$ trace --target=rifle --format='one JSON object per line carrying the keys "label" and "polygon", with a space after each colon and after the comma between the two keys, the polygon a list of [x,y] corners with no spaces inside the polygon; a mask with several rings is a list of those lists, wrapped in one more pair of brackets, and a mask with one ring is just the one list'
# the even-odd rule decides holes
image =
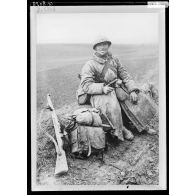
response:
{"label": "rifle", "polygon": [[114,80],[105,85],[106,86],[108,86],[115,87],[111,85],[115,84],[114,83],[118,81],[118,79],[114,79]]}
{"label": "rifle", "polygon": [[52,111],[52,120],[54,125],[55,133],[57,141],[57,144],[55,144],[57,155],[55,170],[55,175],[59,175],[67,172],[68,170],[68,166],[65,152],[63,148],[63,142],[62,138],[64,135],[65,134],[61,133],[60,126],[58,119],[49,94],[47,96],[47,101],[49,109]]}

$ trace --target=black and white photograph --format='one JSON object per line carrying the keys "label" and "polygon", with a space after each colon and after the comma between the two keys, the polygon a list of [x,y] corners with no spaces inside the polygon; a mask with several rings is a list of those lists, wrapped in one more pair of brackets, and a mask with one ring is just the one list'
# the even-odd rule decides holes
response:
{"label": "black and white photograph", "polygon": [[45,1],[37,3],[33,1],[30,5],[30,42],[31,118],[31,175],[32,191],[63,191],[96,190],[167,190],[167,133],[166,108],[167,103],[166,84],[166,53],[167,49],[166,40],[166,11],[169,2],[149,2],[144,5],[105,5],[61,6]]}

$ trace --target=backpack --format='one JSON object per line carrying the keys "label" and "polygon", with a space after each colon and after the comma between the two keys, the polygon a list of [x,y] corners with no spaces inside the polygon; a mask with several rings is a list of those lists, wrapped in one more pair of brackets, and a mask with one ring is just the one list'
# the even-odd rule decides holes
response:
{"label": "backpack", "polygon": [[69,138],[69,142],[71,153],[74,157],[83,158],[89,157],[92,153],[97,153],[95,154],[102,153],[102,155],[105,148],[105,133],[102,127],[101,126],[102,122],[100,116],[98,112],[95,108],[81,108],[76,110],[73,114],[67,117],[64,122],[65,131],[68,133]]}

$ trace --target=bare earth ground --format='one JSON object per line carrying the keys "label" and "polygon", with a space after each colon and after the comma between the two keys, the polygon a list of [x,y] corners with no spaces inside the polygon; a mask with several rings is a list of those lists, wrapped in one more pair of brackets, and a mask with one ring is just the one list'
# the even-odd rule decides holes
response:
{"label": "bare earth ground", "polygon": [[[109,142],[107,151],[104,154],[104,164],[97,155],[93,155],[88,158],[83,160],[71,158],[68,150],[66,151],[69,169],[68,173],[60,178],[56,178],[54,175],[55,162],[56,156],[55,149],[53,143],[47,138],[43,132],[39,129],[38,134],[38,143],[37,180],[38,184],[46,185],[51,184],[59,184],[74,185],[83,184],[92,185],[115,184],[138,185],[143,184],[158,185],[158,172],[159,174],[158,165],[158,135],[148,135],[144,133],[138,134],[135,129],[134,132],[135,137],[133,141],[115,142]],[[41,124],[42,128],[54,136],[54,131],[50,113],[46,112],[44,117],[41,120]],[[66,113],[71,113],[71,108],[77,108],[76,104],[65,106],[57,111],[58,117],[61,122],[66,115]],[[158,121],[156,118],[150,126],[158,131]]]}
{"label": "bare earth ground", "polygon": [[72,159],[68,158],[69,169],[68,174],[56,179],[53,174],[54,174],[54,165],[55,165],[53,161],[45,166],[41,171],[38,181],[39,184],[56,184],[77,185],[81,184],[83,185],[87,184],[88,185],[119,184],[132,185],[130,184],[136,185],[143,184],[158,185],[158,153],[157,138],[153,138],[150,136],[143,135],[141,136],[136,136],[132,142],[126,141],[116,146],[113,145],[109,147],[104,157],[106,163],[102,164],[96,157],[92,156],[88,159],[84,160],[76,159]]}
{"label": "bare earth ground", "polygon": [[[109,142],[108,149],[104,154],[104,163],[102,164],[98,156],[93,155],[84,160],[76,159],[71,158],[67,150],[67,157],[69,169],[67,174],[59,178],[54,178],[54,171],[56,155],[54,145],[39,128],[37,124],[37,183],[41,185],[54,184],[66,184],[70,185],[79,184],[123,184],[132,185],[149,184],[157,185],[159,181],[159,172],[158,168],[159,152],[159,145],[158,135],[153,136],[142,133],[140,135],[135,129],[133,132],[135,136],[134,141],[126,141],[118,143]],[[61,121],[66,113],[71,113],[76,106],[75,92],[79,83],[77,76],[86,60],[91,58],[91,48],[87,45],[37,45],[37,121],[38,123],[40,110],[45,106],[46,100],[46,94],[50,92],[54,106],[57,110],[58,117]],[[138,83],[153,82],[158,89],[158,50],[157,46],[147,45],[149,46],[131,46],[127,45],[123,46],[120,45],[113,48],[113,53],[120,58],[120,60]],[[41,120],[43,129],[48,131],[53,136],[54,132],[50,114],[46,112]],[[150,125],[158,131],[158,117]]]}

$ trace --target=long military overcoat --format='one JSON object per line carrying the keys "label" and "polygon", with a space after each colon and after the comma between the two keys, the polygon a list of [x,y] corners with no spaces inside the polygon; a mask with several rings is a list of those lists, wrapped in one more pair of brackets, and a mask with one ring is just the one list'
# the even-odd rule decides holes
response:
{"label": "long military overcoat", "polygon": [[[114,90],[108,94],[103,94],[103,89],[104,85],[115,79],[121,79],[124,84],[129,92],[135,89],[135,85],[132,78],[124,67],[120,62],[118,58],[114,57],[110,52],[105,58],[100,57],[97,53],[94,53],[93,58],[86,63],[83,67],[81,73],[81,77],[80,88],[86,93],[91,95],[90,102],[93,107],[101,109],[102,113],[106,114],[114,126],[115,130],[114,133],[120,140],[124,140],[122,131],[124,127],[123,124],[121,112],[121,109]],[[106,72],[102,78],[102,71],[106,63],[108,63],[109,67]]]}

